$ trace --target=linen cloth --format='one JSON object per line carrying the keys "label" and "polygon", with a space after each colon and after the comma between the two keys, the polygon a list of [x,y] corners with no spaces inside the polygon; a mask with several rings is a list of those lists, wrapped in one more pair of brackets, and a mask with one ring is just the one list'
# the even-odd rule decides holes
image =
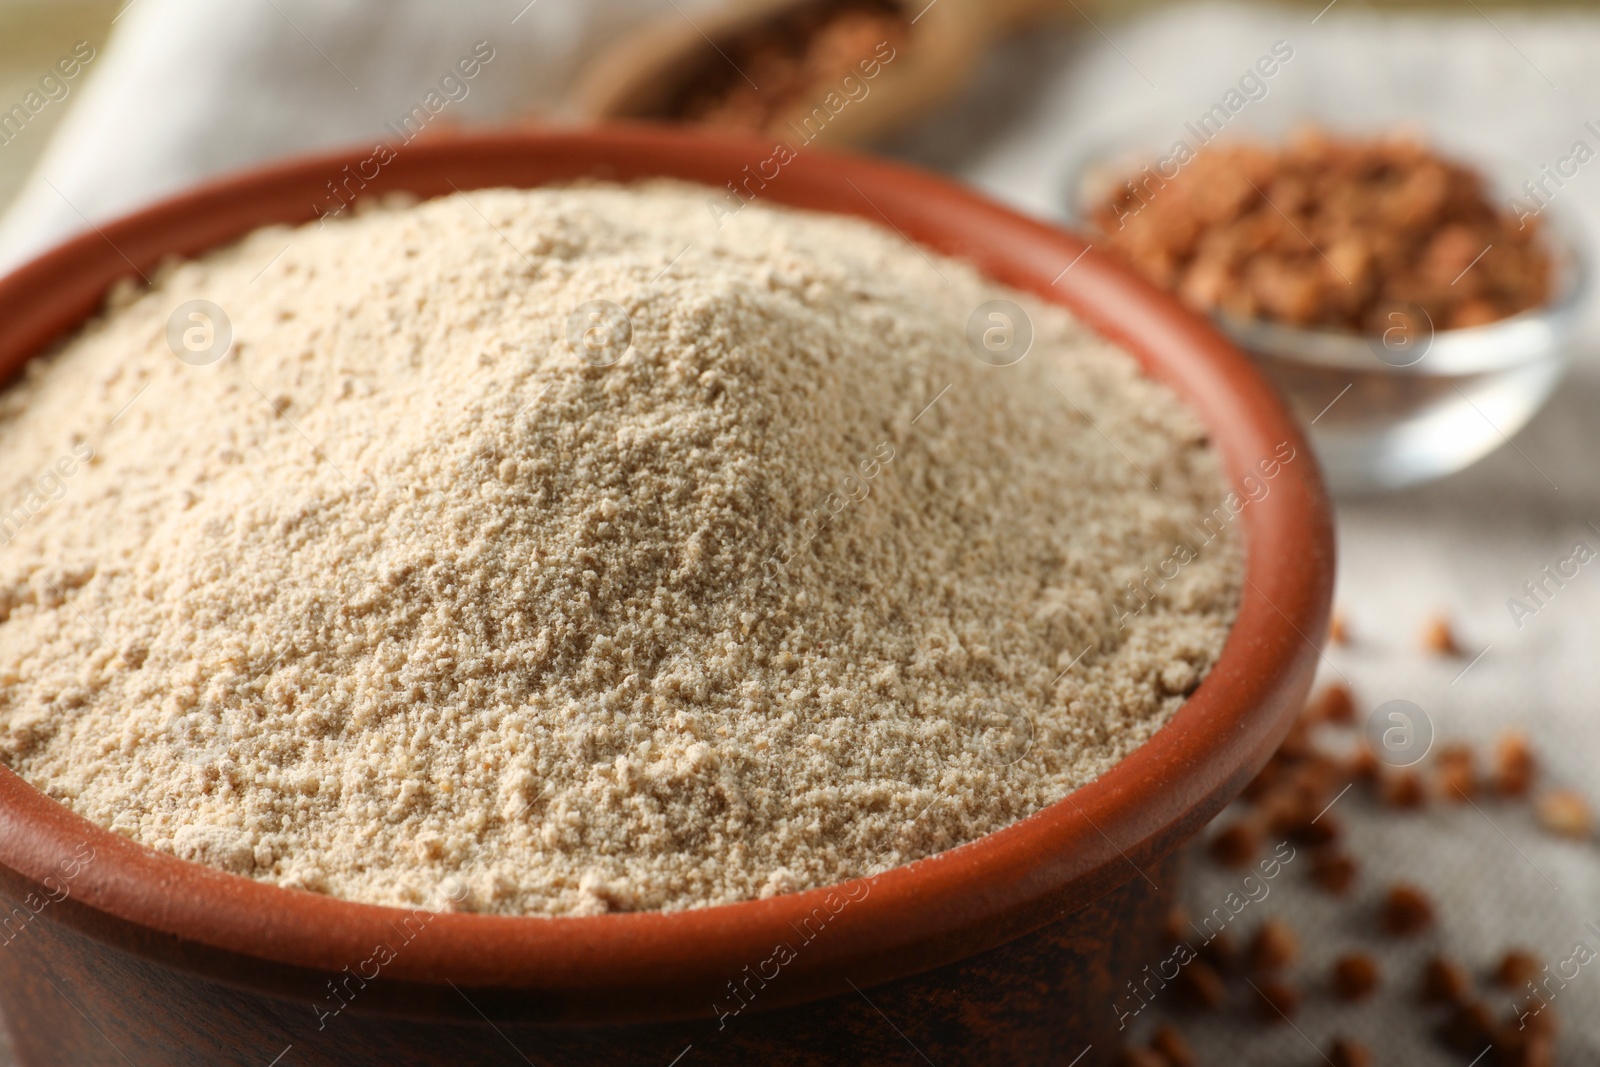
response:
{"label": "linen cloth", "polygon": [[[1483,163],[1513,191],[1593,136],[1583,124],[1600,117],[1600,17],[1572,12],[1523,17],[1465,6],[1458,14],[1381,15],[1337,3],[1318,11],[1222,4],[1176,7],[1120,27],[1077,16],[1077,33],[1035,34],[994,58],[983,79],[950,113],[895,141],[895,153],[954,173],[1027,212],[1066,218],[1066,191],[1081,161],[1132,128],[1164,145],[1227,91],[1277,41],[1295,52],[1235,121],[1265,131],[1284,130],[1307,118],[1336,127],[1371,130],[1406,124]],[[1569,556],[1578,541],[1600,552],[1600,473],[1594,461],[1600,371],[1591,312],[1568,377],[1544,412],[1513,442],[1466,472],[1406,493],[1339,502],[1339,597],[1355,642],[1328,652],[1321,676],[1349,680],[1364,716],[1385,700],[1409,699],[1427,711],[1439,740],[1485,743],[1509,725],[1526,729],[1542,758],[1547,779],[1600,802],[1594,717],[1600,681],[1600,568],[1587,567],[1519,627],[1506,603],[1547,565]],[[1440,1017],[1416,1003],[1416,977],[1423,958],[1442,947],[1482,973],[1508,945],[1525,946],[1554,971],[1579,942],[1600,953],[1600,864],[1593,844],[1556,841],[1538,829],[1527,806],[1478,799],[1477,807],[1434,805],[1420,815],[1377,808],[1358,787],[1335,805],[1365,866],[1351,900],[1337,901],[1309,885],[1305,850],[1271,886],[1271,896],[1240,913],[1232,932],[1247,937],[1266,914],[1286,916],[1301,933],[1303,958],[1290,973],[1308,994],[1294,1026],[1262,1024],[1263,1004],[1248,987],[1235,987],[1223,1012],[1199,1019],[1177,1016],[1206,1063],[1320,1063],[1336,1033],[1363,1039],[1383,1063],[1466,1064],[1472,1057],[1446,1052],[1429,1033]],[[1550,1002],[1562,1023],[1557,1063],[1600,1063],[1600,968],[1589,965]],[[1411,944],[1385,943],[1378,931],[1377,899],[1395,879],[1418,883],[1439,903],[1439,928]],[[1327,987],[1331,960],[1356,948],[1377,953],[1386,981],[1374,999],[1356,1008],[1338,1008]],[[1554,196],[1550,206],[1593,244],[1600,213],[1600,176],[1582,171]],[[1244,872],[1221,871],[1195,851],[1184,893],[1191,912],[1207,914],[1239,887]],[[1419,651],[1419,632],[1436,611],[1453,617],[1466,657],[1445,660]],[[1484,987],[1488,1002],[1502,1016],[1534,1005],[1527,994]],[[1134,1021],[1146,1027],[1163,1006],[1159,998]]]}

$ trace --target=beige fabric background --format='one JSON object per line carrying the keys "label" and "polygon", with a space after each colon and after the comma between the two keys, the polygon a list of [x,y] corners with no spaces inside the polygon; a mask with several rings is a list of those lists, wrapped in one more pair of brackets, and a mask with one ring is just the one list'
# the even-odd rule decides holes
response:
{"label": "beige fabric background", "polygon": [[[1490,162],[1516,185],[1568,152],[1586,122],[1600,117],[1600,16],[1570,11],[1525,18],[1465,5],[1451,14],[1383,16],[1339,2],[1313,23],[1316,10],[1193,4],[1072,36],[1037,37],[1015,44],[953,114],[895,143],[900,155],[948,169],[1031,212],[1060,217],[1063,187],[1081,154],[1125,126],[1176,134],[1277,39],[1291,42],[1296,55],[1240,119],[1270,129],[1307,117],[1347,128],[1418,124],[1453,149]],[[1545,758],[1550,778],[1600,801],[1594,766],[1600,745],[1594,722],[1600,690],[1600,571],[1585,570],[1519,630],[1505,604],[1541,567],[1568,554],[1577,539],[1599,550],[1600,475],[1594,458],[1599,444],[1600,372],[1592,318],[1572,372],[1544,413],[1514,442],[1467,472],[1402,495],[1340,502],[1338,594],[1358,641],[1330,655],[1322,676],[1349,678],[1365,712],[1388,699],[1407,698],[1427,710],[1442,740],[1487,741],[1508,724],[1524,726]],[[1554,841],[1538,831],[1525,807],[1492,802],[1407,816],[1379,810],[1354,791],[1337,805],[1368,868],[1351,902],[1334,903],[1291,866],[1266,899],[1237,920],[1247,934],[1266,913],[1285,914],[1301,929],[1307,959],[1295,974],[1309,992],[1296,1029],[1259,1025],[1260,1004],[1246,986],[1219,1016],[1189,1025],[1206,1064],[1318,1064],[1334,1033],[1358,1035],[1391,1064],[1465,1064],[1425,1036],[1436,1016],[1419,1009],[1412,994],[1419,961],[1440,946],[1484,966],[1511,944],[1525,945],[1550,964],[1569,955],[1576,940],[1600,951],[1600,939],[1584,925],[1600,919],[1600,865],[1593,845]],[[1440,901],[1441,927],[1414,945],[1386,945],[1374,935],[1376,896],[1386,882],[1402,878],[1427,886]],[[1586,967],[1554,1003],[1564,1025],[1559,1064],[1600,1064],[1600,975]],[[1378,953],[1391,984],[1371,1002],[1355,1010],[1336,1010],[1325,986],[1331,959],[1357,946]],[[1417,632],[1436,610],[1452,615],[1477,664],[1420,655]],[[1558,207],[1576,219],[1592,244],[1600,211],[1600,173],[1582,172],[1559,193]],[[1196,858],[1186,895],[1194,912],[1210,912],[1241,877]],[[1490,1003],[1507,1013],[1513,997],[1496,993]]]}

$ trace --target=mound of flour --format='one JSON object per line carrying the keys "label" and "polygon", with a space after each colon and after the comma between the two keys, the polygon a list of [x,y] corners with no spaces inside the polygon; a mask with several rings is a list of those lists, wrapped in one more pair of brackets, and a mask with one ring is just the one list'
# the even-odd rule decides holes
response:
{"label": "mound of flour", "polygon": [[[533,915],[693,907],[827,884],[930,855],[1021,819],[1101,773],[1158,729],[1217,657],[1236,609],[1241,562],[1234,534],[1197,535],[1226,492],[1199,422],[1127,357],[1068,317],[866,223],[753,206],[715,226],[702,188],[661,184],[476,193],[369,211],[318,227],[269,229],[115,296],[106,312],[0,398],[0,759],[53,797],[136,841],[257,879],[374,903],[454,907]],[[967,339],[973,309],[998,298],[1025,307],[1034,338],[1025,358],[1006,367]],[[207,321],[189,318],[192,300],[213,301],[231,322],[232,348],[209,363]],[[1197,547],[1172,580],[1148,580],[1180,543]]]}

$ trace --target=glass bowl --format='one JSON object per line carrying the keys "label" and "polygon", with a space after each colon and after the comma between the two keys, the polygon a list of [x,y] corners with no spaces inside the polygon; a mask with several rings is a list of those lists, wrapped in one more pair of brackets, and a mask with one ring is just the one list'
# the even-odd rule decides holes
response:
{"label": "glass bowl", "polygon": [[[1436,329],[1421,309],[1395,310],[1382,337],[1211,315],[1218,327],[1247,352],[1278,387],[1311,438],[1331,489],[1341,496],[1391,490],[1419,484],[1466,468],[1507,442],[1535,416],[1561,379],[1593,282],[1579,225],[1552,205],[1540,214],[1546,245],[1553,258],[1552,298],[1544,305],[1489,324],[1469,328]],[[1068,219],[1087,230],[1088,207],[1139,166],[1165,156],[1156,137],[1123,137],[1090,148],[1071,167],[1064,187]],[[1495,201],[1501,203],[1513,169],[1434,141],[1436,149],[1483,172]],[[1282,134],[1246,129],[1236,136],[1273,142]]]}

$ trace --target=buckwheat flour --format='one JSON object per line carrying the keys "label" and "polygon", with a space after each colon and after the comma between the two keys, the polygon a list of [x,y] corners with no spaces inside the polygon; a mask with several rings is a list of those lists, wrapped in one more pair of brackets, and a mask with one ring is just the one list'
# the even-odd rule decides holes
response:
{"label": "buckwheat flour", "polygon": [[[868,224],[752,205],[715,226],[702,188],[663,184],[473,193],[294,230],[273,228],[116,296],[107,312],[0,398],[0,536],[0,754],[19,774],[84,815],[157,849],[274,883],[375,903],[425,904],[448,882],[472,910],[545,914],[700,906],[826,884],[927,856],[1023,818],[1104,771],[1158,729],[1216,659],[1235,612],[1241,560],[1231,531],[1208,544],[1143,606],[1127,592],[1221,505],[1224,483],[1198,421],[1123,354],[1055,310]],[[1025,359],[1004,368],[976,358],[965,334],[972,310],[995,298],[1026,307],[1036,337]],[[212,300],[232,319],[233,349],[209,366],[175,359],[166,329],[176,307]]]}

